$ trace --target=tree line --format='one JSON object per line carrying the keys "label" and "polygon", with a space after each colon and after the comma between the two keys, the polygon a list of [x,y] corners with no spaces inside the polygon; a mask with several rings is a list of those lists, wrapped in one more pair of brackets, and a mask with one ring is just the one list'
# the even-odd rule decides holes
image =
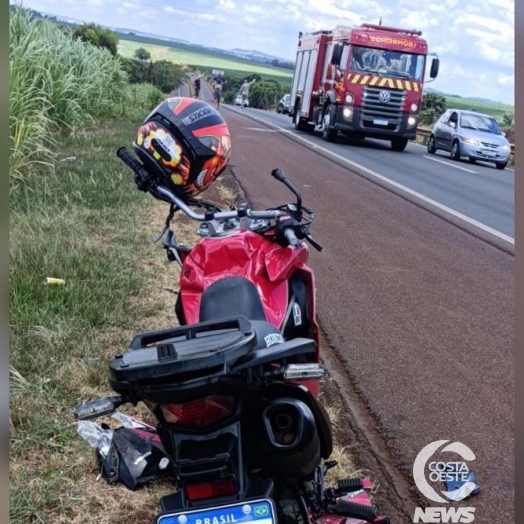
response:
{"label": "tree line", "polygon": [[73,32],[73,37],[89,43],[100,48],[106,48],[113,56],[117,56],[121,63],[122,67],[126,72],[131,83],[147,83],[151,84],[159,89],[164,93],[168,93],[181,86],[183,82],[187,80],[186,73],[181,65],[172,62],[168,60],[163,60],[153,61],[149,52],[144,48],[137,49],[134,54],[134,58],[126,58],[118,55],[118,45],[119,41],[118,37],[115,33],[108,29],[103,28],[92,23],[79,25]]}

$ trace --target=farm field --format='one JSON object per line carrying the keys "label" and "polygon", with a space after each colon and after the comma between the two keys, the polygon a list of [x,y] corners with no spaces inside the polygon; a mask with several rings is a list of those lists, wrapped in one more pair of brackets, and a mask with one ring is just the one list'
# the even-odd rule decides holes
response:
{"label": "farm field", "polygon": [[227,73],[232,74],[244,75],[252,73],[257,73],[266,78],[274,79],[281,83],[290,84],[292,76],[292,71],[281,68],[278,68],[243,60],[239,58],[231,57],[205,50],[199,51],[186,46],[173,44],[164,46],[145,42],[128,40],[121,38],[118,46],[118,50],[121,55],[125,57],[132,57],[137,48],[142,47],[148,50],[151,54],[153,60],[170,60],[176,63],[187,64],[202,68],[210,68],[223,70]]}
{"label": "farm field", "polygon": [[452,109],[472,110],[493,116],[499,123],[502,123],[502,119],[505,114],[514,114],[515,110],[514,106],[495,102],[482,102],[468,99],[445,96],[447,105],[447,108]]}

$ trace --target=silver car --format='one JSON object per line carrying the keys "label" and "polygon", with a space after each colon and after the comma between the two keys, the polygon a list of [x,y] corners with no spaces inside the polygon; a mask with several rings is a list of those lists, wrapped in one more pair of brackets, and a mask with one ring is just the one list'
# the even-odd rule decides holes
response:
{"label": "silver car", "polygon": [[438,149],[449,151],[453,160],[458,160],[462,157],[467,157],[471,163],[480,160],[494,162],[498,169],[505,169],[511,153],[511,145],[493,117],[472,111],[450,109],[445,112],[436,123],[429,138],[427,149],[429,154],[434,154]]}
{"label": "silver car", "polygon": [[281,113],[284,114],[289,113],[290,103],[291,98],[290,94],[285,94],[281,99],[278,104],[276,109],[277,113]]}

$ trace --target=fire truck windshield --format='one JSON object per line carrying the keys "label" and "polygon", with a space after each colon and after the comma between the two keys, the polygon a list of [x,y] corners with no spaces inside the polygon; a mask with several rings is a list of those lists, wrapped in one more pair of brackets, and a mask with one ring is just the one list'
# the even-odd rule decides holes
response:
{"label": "fire truck windshield", "polygon": [[388,50],[358,46],[352,46],[349,67],[350,71],[383,74],[390,76],[396,76],[416,81],[421,81],[424,70],[425,55],[406,53],[400,51]]}

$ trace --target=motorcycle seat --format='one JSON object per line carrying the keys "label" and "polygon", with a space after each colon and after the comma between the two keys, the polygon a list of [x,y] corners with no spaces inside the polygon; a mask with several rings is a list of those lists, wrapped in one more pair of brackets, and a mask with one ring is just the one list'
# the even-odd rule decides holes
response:
{"label": "motorcycle seat", "polygon": [[257,344],[256,349],[262,349],[284,341],[280,330],[275,326],[267,321],[260,296],[254,284],[244,277],[230,276],[219,280],[207,287],[202,296],[199,314],[199,322],[218,320],[240,316],[245,316],[252,324],[257,336]]}

